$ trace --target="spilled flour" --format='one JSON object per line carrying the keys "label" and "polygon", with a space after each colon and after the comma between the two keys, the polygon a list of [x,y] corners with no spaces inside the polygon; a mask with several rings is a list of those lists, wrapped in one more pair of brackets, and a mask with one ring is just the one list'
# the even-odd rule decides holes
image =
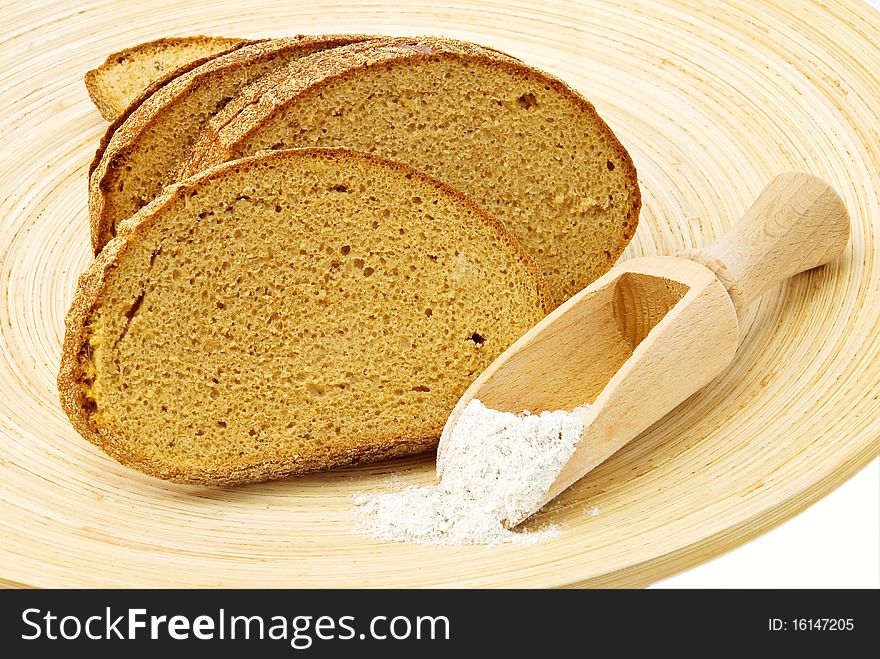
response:
{"label": "spilled flour", "polygon": [[439,484],[419,487],[411,486],[397,491],[359,494],[355,499],[362,530],[374,538],[430,545],[494,545],[506,543],[533,544],[560,534],[556,527],[530,532],[511,531],[502,525],[502,519],[518,519],[536,509],[545,493],[573,453],[584,426],[576,414],[563,411],[518,415],[490,409],[474,399],[462,411],[445,449],[443,478]]}

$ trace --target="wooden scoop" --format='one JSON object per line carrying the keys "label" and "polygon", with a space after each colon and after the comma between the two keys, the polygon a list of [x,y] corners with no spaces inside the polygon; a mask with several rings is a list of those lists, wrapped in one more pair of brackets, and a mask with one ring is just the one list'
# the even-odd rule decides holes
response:
{"label": "wooden scoop", "polygon": [[[786,173],[772,180],[740,222],[704,249],[671,256],[633,258],[616,267],[548,315],[493,362],[461,397],[445,425],[438,450],[437,473],[442,476],[445,445],[462,410],[475,397],[492,409],[509,412],[571,410],[588,403],[592,406],[581,413],[584,431],[574,453],[533,513],[721,373],[733,360],[741,333],[739,324],[750,302],[766,289],[798,273],[829,262],[842,253],[850,236],[849,218],[842,200],[826,182],[804,173]],[[524,520],[520,519],[505,521],[511,527]]]}

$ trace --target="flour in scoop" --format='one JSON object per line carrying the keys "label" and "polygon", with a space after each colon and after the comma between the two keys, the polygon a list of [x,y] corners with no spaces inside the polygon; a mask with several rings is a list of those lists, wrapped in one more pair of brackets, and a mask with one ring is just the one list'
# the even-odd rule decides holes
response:
{"label": "flour in scoop", "polygon": [[494,545],[508,543],[533,544],[560,534],[558,528],[518,532],[505,528],[500,521],[507,519],[518,519],[536,509],[547,491],[571,456],[581,435],[583,425],[578,414],[560,411],[518,415],[490,409],[474,399],[462,411],[445,449],[443,476],[439,484],[418,487],[412,486],[397,491],[359,494],[355,499],[362,530],[378,539],[433,545]]}

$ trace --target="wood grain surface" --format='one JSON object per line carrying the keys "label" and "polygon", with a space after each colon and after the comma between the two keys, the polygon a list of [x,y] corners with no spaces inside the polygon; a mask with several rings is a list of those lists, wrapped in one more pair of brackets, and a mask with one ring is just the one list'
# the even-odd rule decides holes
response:
{"label": "wood grain surface", "polygon": [[[768,0],[597,2],[426,0],[412,4],[217,0],[135,2],[23,0],[5,4],[0,21],[0,421],[0,583],[12,586],[641,586],[725,551],[783,521],[841,483],[880,452],[880,264],[876,255],[880,218],[880,15],[861,3]],[[414,459],[235,489],[187,487],[160,482],[121,467],[75,434],[60,409],[55,384],[64,320],[77,276],[90,261],[85,172],[105,124],[87,97],[81,76],[115,50],[158,36],[206,33],[264,37],[299,32],[373,32],[448,35],[498,47],[564,78],[590,98],[630,151],[639,170],[644,204],[640,226],[626,257],[674,253],[709,243],[741,216],[766,182],[781,171],[804,170],[822,177],[839,191],[852,216],[853,238],[843,259],[774,287],[749,308],[737,360],[728,371],[560,497],[531,523],[562,525],[562,537],[538,546],[431,548],[371,541],[355,533],[351,497],[356,492],[397,483],[425,483],[434,476],[432,459]]]}

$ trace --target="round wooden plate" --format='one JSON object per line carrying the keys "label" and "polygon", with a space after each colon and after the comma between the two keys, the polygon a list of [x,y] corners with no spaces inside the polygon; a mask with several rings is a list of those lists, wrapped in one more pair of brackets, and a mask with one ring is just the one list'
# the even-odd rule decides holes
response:
{"label": "round wooden plate", "polygon": [[[398,3],[186,1],[128,2],[19,0],[0,13],[0,393],[0,582],[11,586],[641,586],[729,549],[781,522],[835,487],[877,455],[880,444],[880,273],[876,245],[880,212],[880,14],[857,2],[799,3],[760,1],[575,2],[438,0],[405,6]],[[641,224],[626,256],[667,253],[708,242],[735,221],[773,174],[802,169],[823,177],[839,190],[852,214],[853,240],[842,261],[801,276],[767,294],[753,307],[736,363],[728,372],[563,495],[533,523],[560,523],[561,538],[535,546],[433,548],[371,541],[355,533],[351,495],[396,481],[421,484],[433,476],[432,459],[413,459],[234,489],[185,487],[154,480],[120,466],[76,435],[59,407],[55,382],[65,315],[77,277],[89,261],[85,171],[105,125],[87,98],[81,75],[112,51],[155,36],[203,33],[254,36],[344,31],[448,35],[498,47],[565,78],[590,98],[630,150],[640,173],[644,202]]]}

